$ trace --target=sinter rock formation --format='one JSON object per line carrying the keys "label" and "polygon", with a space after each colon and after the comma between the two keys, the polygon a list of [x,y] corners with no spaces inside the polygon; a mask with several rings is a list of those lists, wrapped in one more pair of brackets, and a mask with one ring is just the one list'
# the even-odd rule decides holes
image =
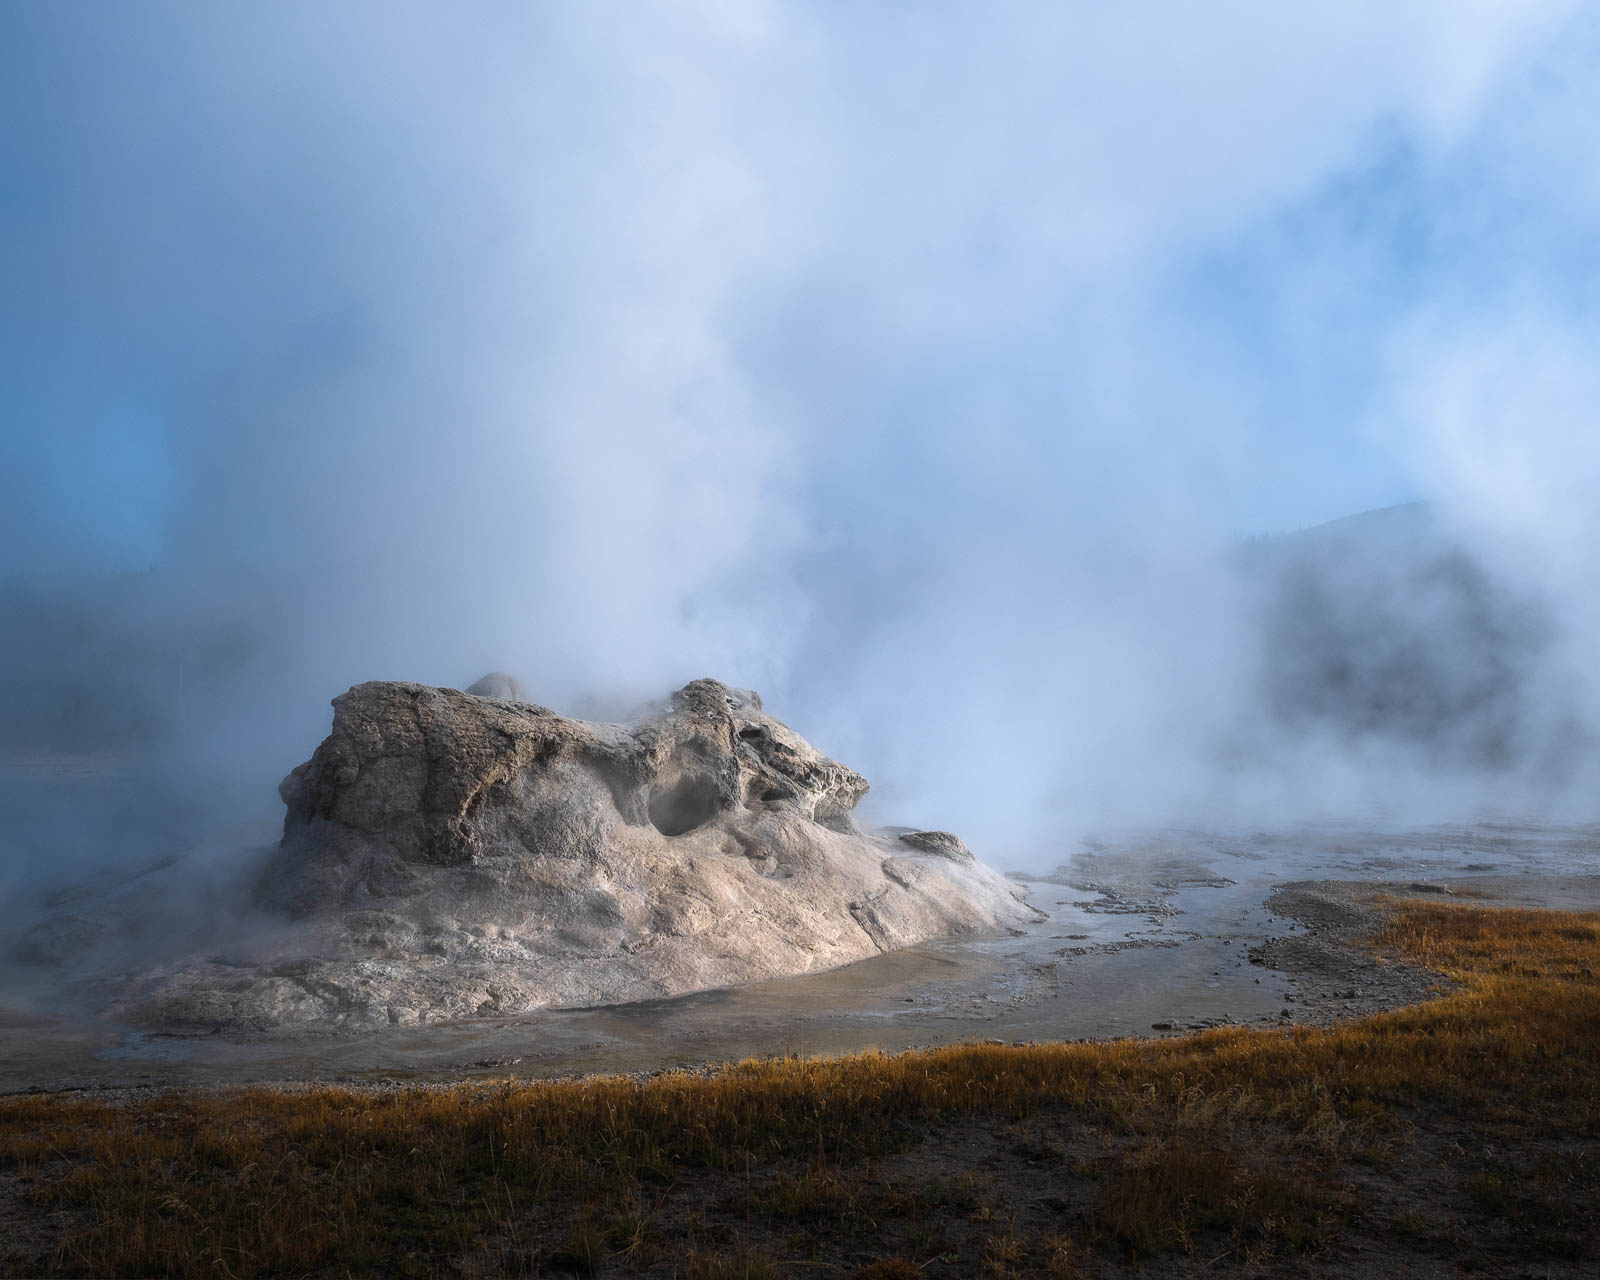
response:
{"label": "sinter rock formation", "polygon": [[525,703],[530,701],[520,680],[515,677],[502,672],[491,672],[478,680],[468,687],[467,693],[477,696],[506,701]]}
{"label": "sinter rock formation", "polygon": [[868,783],[764,712],[758,696],[707,679],[695,681],[627,726],[582,722],[521,700],[517,682],[497,676],[479,683],[498,698],[406,683],[363,683],[336,699],[332,734],[279,788],[288,808],[284,837],[257,890],[260,905],[296,922],[264,952],[178,965],[139,984],[125,1004],[144,1023],[202,1028],[360,1028],[636,1000],[833,967],[934,938],[992,931],[1036,918],[1017,889],[947,833],[863,828],[851,814]]}

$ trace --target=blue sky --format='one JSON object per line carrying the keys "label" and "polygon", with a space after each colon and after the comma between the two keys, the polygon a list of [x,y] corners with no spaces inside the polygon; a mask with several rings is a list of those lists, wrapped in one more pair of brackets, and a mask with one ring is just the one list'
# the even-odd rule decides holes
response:
{"label": "blue sky", "polygon": [[[170,472],[188,466],[165,421],[199,372],[259,346],[288,363],[362,359],[399,282],[371,279],[421,247],[450,306],[472,312],[471,273],[518,236],[559,262],[563,238],[584,236],[532,177],[543,166],[623,193],[631,178],[605,166],[671,164],[672,147],[703,149],[708,197],[695,191],[695,166],[640,176],[661,204],[730,201],[727,214],[751,242],[790,236],[803,273],[725,253],[719,336],[753,389],[806,412],[864,420],[879,449],[915,467],[947,464],[921,444],[1001,411],[1039,439],[1119,428],[1093,390],[1106,318],[1137,383],[1217,381],[1233,424],[1184,423],[1177,404],[1145,408],[1144,425],[1203,454],[1206,429],[1242,433],[1246,459],[1226,462],[1226,522],[1241,530],[1286,526],[1421,493],[1427,485],[1362,433],[1383,389],[1383,348],[1396,327],[1427,306],[1492,311],[1519,293],[1577,326],[1593,312],[1593,229],[1545,202],[1560,174],[1533,172],[1512,111],[1583,134],[1573,46],[1592,44],[1592,19],[1554,6],[1401,6],[1351,22],[1269,18],[1262,7],[1223,6],[1195,57],[1218,57],[1217,75],[1163,80],[1190,31],[1172,7],[1112,24],[1089,7],[1016,8],[1013,23],[977,22],[961,8],[772,10],[686,5],[655,10],[681,68],[663,70],[603,27],[551,31],[490,5],[452,33],[458,48],[430,57],[439,15],[365,13],[324,25],[303,9],[277,20],[152,3],[108,19],[84,6],[9,6],[4,166],[9,470],[25,479],[15,510],[85,556],[148,558],[178,492]],[[731,118],[695,138],[692,102],[658,156],[627,146],[628,113],[663,95],[688,96],[691,74],[725,78],[712,111],[757,105],[746,137]],[[517,120],[499,116],[497,75],[514,84],[519,38],[534,82],[570,40],[571,97],[529,95]],[[1063,57],[1058,84],[1039,45],[1072,43],[1080,25],[1109,49],[1115,97],[1098,120],[1081,58]],[[1258,133],[1241,112],[1273,109],[1276,89],[1308,122],[1259,121],[1262,143],[1185,162],[1188,129]],[[1316,70],[1345,85],[1274,84],[1273,43],[1305,51],[1330,26],[1348,42]],[[625,90],[590,124],[580,63],[596,64]],[[1107,243],[1103,273],[1057,241],[1080,224]],[[427,133],[432,108],[466,117],[460,157]],[[93,501],[104,531],[59,482],[66,471],[125,498]],[[1381,45],[1448,46],[1398,73]],[[775,205],[806,186],[815,236]],[[1468,77],[1462,103],[1430,105],[1431,82]],[[508,194],[482,170],[508,162],[533,179]],[[484,84],[471,62],[500,35],[509,43]],[[766,184],[744,211],[716,182]],[[1285,172],[1271,163],[1306,140],[1319,150]],[[797,172],[763,173],[770,152],[791,148]],[[1263,80],[1242,107],[1232,71]],[[1478,47],[1448,31],[1456,23],[1484,27]],[[788,73],[752,85],[752,68],[772,63]],[[1565,91],[1577,100],[1554,112],[1539,97]],[[1053,157],[1052,129],[1075,114]]]}
{"label": "blue sky", "polygon": [[[7,6],[3,229],[7,260],[5,416],[12,571],[48,557],[115,564],[183,555],[173,511],[194,461],[172,424],[196,380],[251,353],[318,378],[329,363],[371,361],[413,252],[448,325],[477,309],[472,276],[520,241],[519,286],[583,290],[582,258],[625,227],[585,223],[580,205],[637,187],[658,204],[737,226],[723,253],[697,239],[719,312],[711,321],[757,413],[852,421],[848,437],[919,476],[967,466],[960,440],[987,414],[1049,458],[1055,441],[1097,460],[1121,413],[1204,469],[1231,530],[1278,529],[1419,495],[1430,483],[1370,436],[1385,393],[1384,351],[1395,330],[1429,307],[1484,313],[1522,301],[1582,327],[1593,313],[1593,226],[1548,201],[1571,145],[1540,158],[1521,135],[1556,124],[1580,142],[1593,18],[1560,6],[1310,6],[1290,22],[1263,6],[1223,6],[1202,23],[1169,5],[1111,21],[1090,6],[1019,6],[998,23],[959,8],[659,6],[645,26],[672,33],[658,52],[608,27],[486,6],[470,18],[370,9],[324,23],[306,6],[274,18],[150,3],[110,17],[85,5]],[[672,117],[654,143],[629,146],[630,128],[668,98]],[[578,207],[562,209],[537,180],[546,164]],[[1104,387],[1109,345],[1133,387]],[[649,248],[622,289],[650,290]],[[821,479],[807,503],[853,503]],[[1098,41],[1104,67],[1073,48]],[[525,184],[486,171],[521,167]],[[1312,76],[1290,84],[1280,62]]]}
{"label": "blue sky", "polygon": [[[1107,604],[1184,578],[1200,550],[1402,501],[1426,498],[1485,541],[1519,548],[1571,589],[1596,532],[1582,496],[1599,471],[1590,426],[1600,214],[1595,10],[1574,3],[904,5],[705,3],[561,6],[6,4],[0,24],[0,575],[160,566],[203,596],[291,591],[303,624],[283,636],[283,695],[319,710],[329,690],[371,673],[453,682],[501,665],[556,693],[608,684],[642,691],[708,671],[779,689],[812,718],[930,684],[952,690],[946,733],[990,709],[974,670],[1034,668],[1056,652],[1142,651],[1160,623]],[[891,763],[902,749],[863,730],[843,745]],[[1092,701],[1092,690],[1061,687],[1039,715]],[[819,675],[815,655],[847,650],[852,665]]]}

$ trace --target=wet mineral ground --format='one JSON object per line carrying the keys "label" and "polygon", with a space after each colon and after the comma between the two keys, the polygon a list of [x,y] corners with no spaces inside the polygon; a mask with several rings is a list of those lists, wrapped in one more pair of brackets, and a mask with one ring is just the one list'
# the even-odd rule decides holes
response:
{"label": "wet mineral ground", "polygon": [[1427,998],[1441,978],[1381,960],[1362,944],[1383,895],[1584,909],[1600,908],[1600,828],[1503,821],[1409,830],[1308,827],[1270,833],[1183,831],[1105,836],[1070,854],[1053,871],[1013,873],[1045,919],[1002,937],[952,941],[885,954],[841,969],[658,1001],[467,1020],[346,1037],[198,1037],[155,1034],[63,1012],[50,1000],[48,975],[7,969],[0,1001],[0,1090],[167,1087],[259,1081],[320,1080],[362,1082],[659,1072],[754,1057],[910,1049],[973,1040],[1017,1042],[1173,1034],[1223,1024],[1267,1026],[1330,1021]]}

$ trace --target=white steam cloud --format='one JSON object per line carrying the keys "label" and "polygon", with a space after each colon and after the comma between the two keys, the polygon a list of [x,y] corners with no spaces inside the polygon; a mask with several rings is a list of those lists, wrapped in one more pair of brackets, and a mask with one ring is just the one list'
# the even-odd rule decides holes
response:
{"label": "white steam cloud", "polygon": [[[150,569],[133,631],[161,652],[127,676],[159,704],[164,747],[182,786],[271,812],[273,782],[325,732],[328,697],[365,678],[464,684],[492,667],[515,671],[541,701],[636,700],[704,673],[761,689],[776,712],[873,779],[880,816],[953,827],[1000,860],[1047,862],[1093,823],[1295,814],[1396,800],[1442,812],[1483,797],[1462,772],[1310,730],[1290,741],[1262,728],[1253,589],[1234,569],[1243,538],[1418,498],[1517,591],[1536,594],[1556,630],[1528,681],[1533,719],[1600,724],[1593,556],[1600,545],[1593,308],[1574,278],[1600,265],[1587,244],[1600,204],[1583,150],[1594,107],[1595,22],[1571,3],[915,6],[700,4],[13,8],[0,17],[4,169],[0,525],[8,579],[30,587]],[[7,632],[11,660],[59,677],[22,620]]]}

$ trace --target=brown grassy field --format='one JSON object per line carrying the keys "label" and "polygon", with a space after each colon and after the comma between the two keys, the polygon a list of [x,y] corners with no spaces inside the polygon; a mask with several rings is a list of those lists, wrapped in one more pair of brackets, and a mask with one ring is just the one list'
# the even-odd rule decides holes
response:
{"label": "brown grassy field", "polygon": [[1373,944],[1382,954],[1428,965],[1462,984],[1426,1004],[1327,1029],[1219,1030],[1179,1039],[1017,1047],[974,1045],[892,1056],[750,1061],[707,1075],[426,1086],[388,1090],[236,1088],[120,1102],[44,1094],[0,1099],[0,1260],[9,1274],[254,1276],[443,1275],[867,1276],[874,1277],[1246,1273],[1600,1275],[1600,916],[1399,901]]}

